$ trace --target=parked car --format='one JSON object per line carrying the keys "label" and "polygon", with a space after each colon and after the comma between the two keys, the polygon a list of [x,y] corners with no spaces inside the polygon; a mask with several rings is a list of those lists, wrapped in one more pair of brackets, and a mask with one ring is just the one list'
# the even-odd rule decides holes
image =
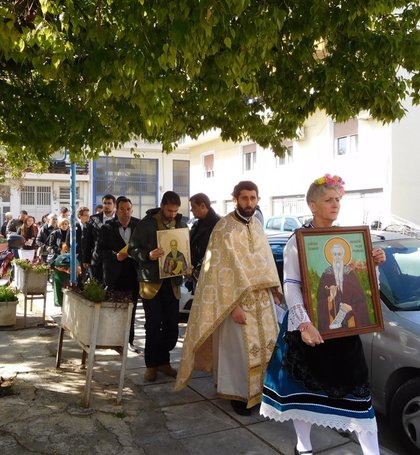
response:
{"label": "parked car", "polygon": [[279,277],[282,285],[283,285],[283,254],[284,248],[288,240],[292,233],[293,232],[284,232],[280,233],[273,234],[271,233],[267,233],[267,239],[273,253]]}
{"label": "parked car", "polygon": [[[384,231],[375,231],[371,236],[373,246],[382,248],[385,252],[387,260],[379,269],[381,304],[384,323],[384,331],[361,335],[365,355],[369,370],[373,404],[377,412],[387,417],[397,437],[409,448],[419,453],[420,449],[420,240],[403,234]],[[268,234],[267,238],[272,250],[281,282],[283,282],[283,251],[291,232]],[[186,289],[181,299],[184,316],[189,310],[193,296]]]}
{"label": "parked car", "polygon": [[179,302],[179,322],[187,322],[193,300],[193,295],[191,291],[185,286],[185,282],[181,284],[180,290],[181,294]]}
{"label": "parked car", "polygon": [[[379,269],[381,305],[384,322],[384,331],[361,335],[365,355],[369,370],[373,404],[376,410],[388,418],[397,437],[409,448],[419,454],[420,448],[420,240],[399,233],[379,231],[371,234],[372,246],[382,248],[385,252],[387,260]],[[283,282],[283,251],[291,232],[267,235],[275,259],[281,282]]]}
{"label": "parked car", "polygon": [[[403,234],[385,231],[376,231],[371,234],[372,246],[384,249],[387,261],[379,267],[381,305],[384,322],[384,331],[361,335],[365,355],[369,370],[373,404],[377,412],[387,417],[398,438],[412,451],[420,454],[420,240]],[[280,279],[283,284],[283,250],[291,233],[268,234],[267,238],[273,253]]]}
{"label": "parked car", "polygon": [[370,374],[370,379],[373,403],[376,410],[388,418],[395,433],[407,447],[419,454],[420,448],[420,240],[401,234],[382,231],[371,235],[373,246],[382,248],[385,252],[387,260],[379,269],[381,302],[385,331],[361,335]]}
{"label": "parked car", "polygon": [[312,216],[306,215],[299,216],[291,215],[280,215],[271,217],[266,220],[264,228],[267,234],[271,233],[282,232],[292,232],[300,227],[312,218]]}

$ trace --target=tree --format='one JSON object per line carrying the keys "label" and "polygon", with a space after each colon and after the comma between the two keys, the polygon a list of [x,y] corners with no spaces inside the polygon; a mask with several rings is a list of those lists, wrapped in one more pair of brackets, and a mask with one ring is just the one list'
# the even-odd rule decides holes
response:
{"label": "tree", "polygon": [[165,151],[171,151],[181,137],[188,135],[194,138],[212,128],[220,128],[223,139],[240,140],[245,137],[283,154],[282,140],[294,136],[307,117],[320,108],[339,121],[354,117],[360,110],[369,110],[374,118],[387,122],[401,118],[404,112],[401,102],[406,96],[411,96],[415,104],[419,103],[420,32],[418,27],[420,11],[417,1],[382,0],[105,0],[0,0],[0,140],[4,170],[27,169],[29,162],[32,170],[45,169],[50,153],[63,148],[69,150],[74,161],[96,157],[100,151],[108,153],[134,137],[161,142]]}

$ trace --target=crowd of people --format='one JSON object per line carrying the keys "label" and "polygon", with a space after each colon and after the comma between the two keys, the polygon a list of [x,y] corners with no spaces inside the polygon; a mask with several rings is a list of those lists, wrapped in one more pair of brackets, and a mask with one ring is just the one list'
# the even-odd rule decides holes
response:
{"label": "crowd of people", "polygon": [[[199,192],[190,198],[191,210],[196,219],[190,231],[190,267],[185,267],[185,254],[179,253],[177,240],[170,241],[170,252],[164,250],[158,240],[158,231],[187,228],[179,211],[181,204],[180,196],[171,190],[164,193],[159,207],[149,210],[141,220],[132,216],[133,208],[131,200],[124,196],[104,195],[96,213],[90,216],[87,206],[77,209],[76,238],[76,255],[81,268],[80,282],[91,276],[111,290],[125,292],[134,302],[128,349],[134,352],[141,352],[134,342],[134,327],[137,302],[140,296],[145,314],[145,381],[154,382],[159,373],[176,378],[176,391],[188,384],[194,369],[212,372],[217,393],[220,397],[229,400],[234,411],[241,415],[249,415],[253,407],[260,406],[260,414],[279,421],[292,420],[297,436],[295,455],[312,453],[310,434],[313,423],[356,433],[364,455],[379,455],[376,423],[367,377],[367,369],[359,336],[355,335],[323,340],[322,329],[308,314],[303,295],[299,249],[295,234],[291,236],[284,252],[284,297],[272,252],[262,227],[258,186],[252,181],[240,181],[231,192],[236,209],[222,218],[211,207],[209,196]],[[45,216],[39,226],[24,210],[16,220],[8,214],[0,232],[3,236],[15,232],[25,237],[25,249],[36,249],[36,255],[52,265],[55,259],[70,248],[68,211],[62,210],[59,216],[52,214]],[[311,183],[307,193],[307,203],[313,215],[312,222],[301,229],[331,228],[338,216],[345,183],[338,177],[327,174]],[[339,245],[332,245],[331,254],[336,259],[323,278],[329,304],[346,300],[349,308],[348,279],[357,280],[343,265],[343,252]],[[184,279],[195,296],[187,327],[179,370],[172,367],[170,355],[178,340],[178,319],[180,287]],[[386,259],[383,250],[375,249],[372,253],[373,264],[379,265]],[[283,300],[288,309],[283,319],[279,320],[275,307]],[[333,314],[324,324],[327,328],[336,322]],[[362,312],[349,312],[355,321]]]}

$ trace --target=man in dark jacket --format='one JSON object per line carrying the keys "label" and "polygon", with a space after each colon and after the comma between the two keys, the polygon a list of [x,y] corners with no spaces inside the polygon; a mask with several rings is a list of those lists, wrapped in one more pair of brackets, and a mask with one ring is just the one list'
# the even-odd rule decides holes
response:
{"label": "man in dark jacket", "polygon": [[47,248],[49,241],[50,236],[53,231],[57,228],[57,215],[52,213],[47,216],[47,221],[40,229],[35,241],[37,248],[38,246],[37,255],[46,263],[48,255]]}
{"label": "man in dark jacket", "polygon": [[[82,206],[77,209],[77,217],[75,225],[76,252],[76,258],[81,267],[81,273],[78,277],[78,283],[81,284],[85,281],[87,271],[83,265],[83,243],[84,235],[86,231],[86,224],[89,220],[89,208]],[[70,228],[67,232],[66,242],[67,246],[71,244],[71,232]]]}
{"label": "man in dark jacket", "polygon": [[133,352],[139,352],[139,348],[134,345],[135,325],[135,319],[137,304],[139,293],[139,287],[137,277],[137,262],[128,256],[127,247],[129,241],[139,220],[132,216],[132,204],[129,198],[122,196],[117,199],[116,208],[116,218],[106,222],[100,229],[98,234],[97,251],[102,260],[103,270],[103,282],[109,290],[123,291],[129,294],[133,302],[133,308],[129,338],[129,350]]}
{"label": "man in dark jacket", "polygon": [[207,247],[211,232],[216,224],[220,220],[220,216],[211,208],[209,197],[203,193],[198,193],[190,197],[191,209],[194,216],[197,220],[193,225],[191,229],[190,239],[191,255],[191,260],[193,268],[192,278],[194,291],[199,275],[201,266]]}
{"label": "man in dark jacket", "polygon": [[101,227],[107,221],[112,220],[115,216],[115,206],[116,200],[114,196],[110,194],[108,194],[102,197],[102,202],[104,209],[102,213],[91,215],[87,223],[83,238],[83,245],[82,249],[83,261],[83,265],[86,269],[91,268],[92,274],[93,277],[100,282],[102,282],[103,276],[102,264],[101,259],[97,251],[97,244],[98,234]]}
{"label": "man in dark jacket", "polygon": [[146,369],[144,377],[146,381],[156,381],[158,370],[168,376],[176,377],[177,372],[170,364],[170,351],[175,347],[178,337],[178,319],[181,276],[160,279],[158,259],[164,255],[164,250],[157,245],[157,231],[166,229],[185,228],[186,224],[182,220],[182,215],[177,213],[181,204],[179,195],[171,190],[163,195],[160,208],[148,210],[146,215],[138,224],[130,240],[128,251],[129,255],[137,260],[139,264],[140,295],[142,298],[146,321],[145,327],[146,331],[145,357]]}
{"label": "man in dark jacket", "polygon": [[11,219],[7,225],[6,228],[6,234],[7,236],[13,233],[16,234],[19,227],[23,225],[25,221],[28,216],[28,212],[24,210],[21,210],[18,218],[16,219]]}
{"label": "man in dark jacket", "polygon": [[12,212],[6,212],[5,215],[5,220],[1,227],[1,228],[0,232],[3,237],[6,238],[7,234],[6,232],[8,223],[13,219],[13,215]]}

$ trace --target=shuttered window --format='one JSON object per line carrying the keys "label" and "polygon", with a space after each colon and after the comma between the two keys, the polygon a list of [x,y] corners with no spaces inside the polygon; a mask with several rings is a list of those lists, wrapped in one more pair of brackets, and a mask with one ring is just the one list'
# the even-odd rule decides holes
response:
{"label": "shuttered window", "polygon": [[203,160],[204,174],[205,178],[210,178],[214,177],[214,154],[208,154],[203,156]]}
{"label": "shuttered window", "polygon": [[337,156],[341,156],[350,154],[357,153],[358,149],[358,119],[351,119],[345,122],[338,122],[334,123],[334,141],[335,153]]}
{"label": "shuttered window", "polygon": [[255,169],[256,165],[256,144],[254,143],[244,146],[243,147],[243,163],[244,171],[250,171]]}

